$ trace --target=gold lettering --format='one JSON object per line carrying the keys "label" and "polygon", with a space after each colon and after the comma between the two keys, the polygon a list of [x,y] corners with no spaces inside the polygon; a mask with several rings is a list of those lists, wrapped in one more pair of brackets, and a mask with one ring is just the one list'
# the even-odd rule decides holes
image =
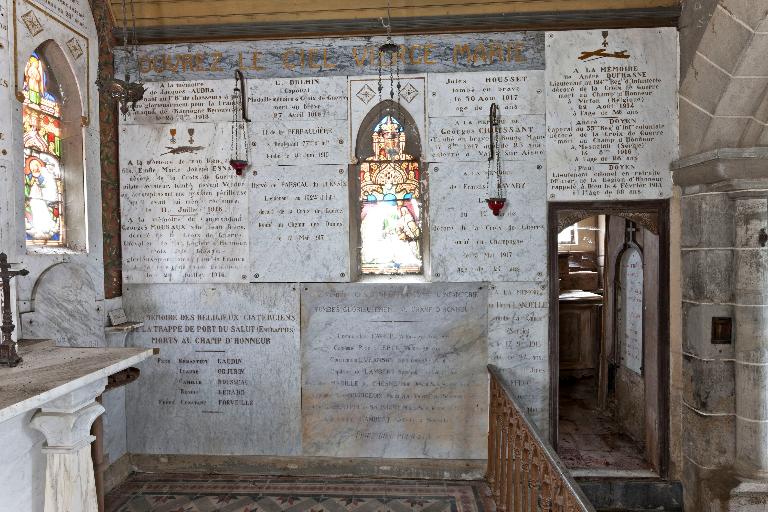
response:
{"label": "gold lettering", "polygon": [[333,63],[328,61],[328,49],[324,47],[323,52],[323,68],[328,69],[333,69],[337,66]]}
{"label": "gold lettering", "polygon": [[252,54],[252,69],[255,70],[264,70],[265,68],[259,64],[260,56],[261,58],[260,52],[256,51],[255,50]]}
{"label": "gold lettering", "polygon": [[[431,65],[436,64],[436,62],[430,59],[432,52],[432,51],[435,47],[434,44],[429,43],[424,45],[424,64]],[[454,50],[454,56],[455,54],[455,48]]]}
{"label": "gold lettering", "polygon": [[284,68],[290,70],[294,70],[296,66],[290,60],[291,56],[296,53],[296,49],[290,48],[283,52],[282,57],[283,64]]}
{"label": "gold lettering", "polygon": [[520,42],[519,42],[514,45],[515,54],[514,52],[514,60],[517,62],[523,62],[527,61],[527,57],[523,54],[524,45]]}
{"label": "gold lettering", "polygon": [[455,44],[453,51],[453,63],[456,64],[458,63],[459,59],[462,55],[466,55],[467,62],[470,63],[471,61],[471,57],[470,48],[468,44],[461,45]]}
{"label": "gold lettering", "polygon": [[141,73],[149,73],[152,68],[152,63],[150,58],[145,56],[141,56],[138,60],[139,68]]}
{"label": "gold lettering", "polygon": [[476,64],[481,57],[485,64],[489,63],[488,62],[488,57],[487,50],[484,44],[480,43],[475,47],[472,58],[473,64]]}
{"label": "gold lettering", "polygon": [[206,57],[206,53],[197,53],[195,56],[195,62],[194,71],[204,71],[204,61]]}
{"label": "gold lettering", "polygon": [[222,58],[222,53],[220,52],[213,52],[213,60],[210,67],[210,71],[223,71],[218,65]]}
{"label": "gold lettering", "polygon": [[353,57],[355,61],[357,67],[361,67],[365,65],[366,61],[369,57],[370,53],[370,48],[366,47],[362,48],[362,56],[358,58],[358,48],[353,46]]}
{"label": "gold lettering", "polygon": [[190,54],[182,54],[177,56],[177,62],[181,60],[182,71],[186,72],[192,70],[192,62],[193,56]]}
{"label": "gold lettering", "polygon": [[178,73],[179,67],[178,60],[173,61],[170,55],[166,54],[163,57],[163,70],[173,70],[174,73]]}
{"label": "gold lettering", "polygon": [[415,50],[419,49],[423,46],[419,44],[415,44],[410,46],[408,51],[410,64],[415,65],[420,63],[420,57],[418,58],[415,57]]}
{"label": "gold lettering", "polygon": [[316,48],[310,48],[308,51],[307,55],[307,59],[308,67],[311,69],[320,69],[322,65],[314,63],[315,59],[317,50]]}
{"label": "gold lettering", "polygon": [[504,63],[504,49],[499,43],[495,42],[490,42],[490,49],[489,60],[491,64],[494,62],[494,57],[496,57],[499,63]]}

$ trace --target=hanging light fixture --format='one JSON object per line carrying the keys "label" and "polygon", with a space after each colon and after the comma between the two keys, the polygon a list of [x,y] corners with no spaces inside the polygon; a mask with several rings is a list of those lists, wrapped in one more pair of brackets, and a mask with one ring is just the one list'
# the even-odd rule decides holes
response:
{"label": "hanging light fixture", "polygon": [[502,173],[501,156],[498,143],[498,135],[500,124],[497,104],[493,103],[490,108],[489,118],[490,152],[488,160],[488,184],[490,189],[493,176],[493,163],[495,159],[495,172],[496,190],[493,196],[489,193],[489,197],[486,201],[494,216],[499,216],[506,203],[506,198],[503,197]]}
{"label": "hanging light fixture", "polygon": [[379,19],[386,30],[386,41],[378,48],[378,85],[379,101],[381,104],[383,90],[384,86],[382,77],[383,73],[383,61],[387,60],[387,68],[389,75],[389,97],[393,102],[397,94],[397,104],[400,105],[400,94],[401,90],[399,58],[399,54],[400,46],[393,42],[391,31],[391,11],[390,0],[387,0],[387,20]]}
{"label": "hanging light fixture", "polygon": [[249,138],[246,123],[252,122],[247,115],[247,104],[245,84],[245,79],[243,74],[239,69],[235,69],[235,84],[232,97],[231,151],[230,165],[235,171],[238,176],[242,175],[244,170],[249,164]]}
{"label": "hanging light fixture", "polygon": [[[125,74],[123,80],[113,77],[105,81],[97,80],[97,85],[102,93],[117,101],[120,106],[120,111],[125,118],[129,110],[129,103],[131,109],[135,110],[137,102],[143,98],[145,91],[144,85],[141,81],[141,74],[138,62],[138,45],[136,33],[136,21],[134,5],[134,0],[122,0],[123,24],[123,49]],[[131,21],[131,44],[129,47],[129,36],[127,8],[127,1],[130,1]],[[131,71],[132,67],[136,77],[136,81],[131,81]]]}

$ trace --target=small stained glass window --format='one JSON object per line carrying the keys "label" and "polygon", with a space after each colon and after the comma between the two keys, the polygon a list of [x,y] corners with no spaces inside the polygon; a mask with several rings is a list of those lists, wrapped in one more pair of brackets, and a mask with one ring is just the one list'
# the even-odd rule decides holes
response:
{"label": "small stained glass window", "polygon": [[23,116],[25,224],[27,245],[40,245],[63,246],[65,242],[64,237],[64,187],[61,164],[62,151],[61,144],[61,101],[59,89],[47,65],[39,53],[33,53],[25,66]]}
{"label": "small stained glass window", "polygon": [[361,220],[360,224],[361,246],[361,273],[366,274],[419,274],[422,270],[421,231],[421,199],[419,162],[415,157],[406,153],[406,132],[401,122],[391,115],[384,115],[374,128],[371,139],[373,154],[361,163],[359,170]]}

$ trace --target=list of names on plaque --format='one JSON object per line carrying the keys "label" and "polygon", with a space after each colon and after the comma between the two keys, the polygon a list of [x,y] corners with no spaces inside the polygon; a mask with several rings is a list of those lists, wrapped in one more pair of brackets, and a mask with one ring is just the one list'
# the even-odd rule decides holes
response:
{"label": "list of names on plaque", "polygon": [[215,285],[154,285],[129,285],[125,291],[125,308],[129,318],[142,318],[145,324],[127,338],[130,346],[159,348],[159,355],[142,366],[142,378],[127,390],[128,441],[129,451],[139,453],[187,454],[290,455],[300,453],[299,294],[293,285],[284,284]]}
{"label": "list of names on plaque", "polygon": [[526,413],[542,428],[548,428],[549,394],[548,290],[545,282],[497,282],[490,285],[488,312],[488,350],[489,362],[500,368],[505,379],[515,394],[515,398],[526,408]]}
{"label": "list of names on plaque", "polygon": [[248,281],[248,190],[246,177],[237,177],[229,164],[227,155],[229,131],[225,127],[200,123],[172,125],[129,125],[121,127],[121,140],[124,146],[135,148],[133,152],[120,152],[121,184],[123,275],[127,283],[143,283],[164,282],[187,283],[239,282]]}
{"label": "list of names on plaque", "polygon": [[346,166],[282,167],[272,166],[253,171],[250,177],[250,277],[252,281],[300,282],[349,281],[348,182]]}
{"label": "list of names on plaque", "polygon": [[314,78],[298,78],[294,79],[280,78],[249,81],[248,110],[254,119],[267,120],[300,121],[310,121],[319,125],[329,120],[347,120],[347,82],[345,77],[316,77]]}
{"label": "list of names on plaque", "polygon": [[233,117],[232,108],[233,81],[215,80],[202,80],[200,81],[180,81],[158,82],[146,84],[146,91],[142,100],[137,103],[135,110],[129,110],[125,120],[120,119],[122,124],[185,123],[202,122],[231,122]]}
{"label": "list of names on plaque", "polygon": [[453,282],[482,281],[528,281],[544,279],[546,271],[546,236],[545,172],[542,165],[530,162],[503,162],[502,190],[507,203],[499,216],[494,216],[484,201],[496,191],[495,166],[489,179],[487,163],[463,162],[447,163],[430,165],[430,242],[433,280]]}
{"label": "list of names on plaque", "polygon": [[548,198],[553,200],[657,199],[671,196],[670,164],[677,156],[677,34],[674,28],[632,29],[617,31],[576,31],[548,33],[546,38],[547,138]]}
{"label": "list of names on plaque", "polygon": [[347,120],[327,120],[323,122],[303,121],[278,121],[249,123],[252,160],[258,165],[334,165],[348,161]]}
{"label": "list of names on plaque", "polygon": [[484,72],[472,72],[444,74],[429,74],[430,93],[428,99],[430,117],[465,117],[487,115],[492,103],[497,103],[500,115],[545,114],[544,70],[527,70],[490,73]]}
{"label": "list of names on plaque", "polygon": [[369,284],[309,285],[302,288],[302,368],[303,440],[304,454],[318,456],[469,459],[482,458],[486,450],[487,416],[486,334],[488,289],[478,284],[419,284],[397,285]]}
{"label": "list of names on plaque", "polygon": [[[474,162],[487,160],[489,153],[489,115],[479,116],[475,113],[474,117],[429,117],[429,160],[437,162]],[[501,115],[498,139],[498,150],[503,160],[523,160],[543,163],[545,146],[545,115]],[[490,102],[485,106],[490,109]]]}

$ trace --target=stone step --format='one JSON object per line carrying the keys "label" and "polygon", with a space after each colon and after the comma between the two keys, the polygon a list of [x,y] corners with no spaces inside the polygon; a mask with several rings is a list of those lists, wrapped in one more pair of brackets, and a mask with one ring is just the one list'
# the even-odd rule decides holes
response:
{"label": "stone step", "polygon": [[683,512],[683,497],[681,482],[656,479],[584,478],[577,480],[584,493],[598,512]]}

